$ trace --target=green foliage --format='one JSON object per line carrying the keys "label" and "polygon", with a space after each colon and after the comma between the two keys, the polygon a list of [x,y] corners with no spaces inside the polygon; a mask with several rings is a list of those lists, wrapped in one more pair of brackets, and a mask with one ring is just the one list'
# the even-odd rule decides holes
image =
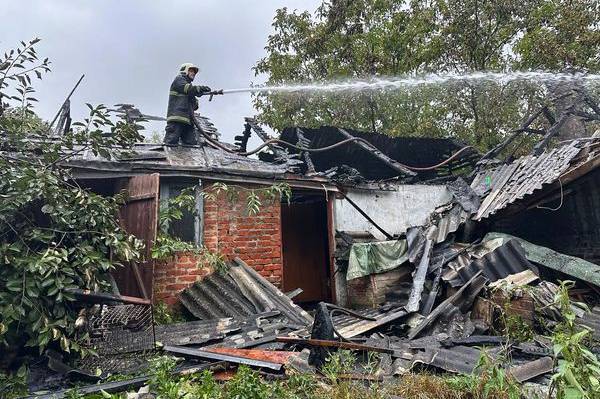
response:
{"label": "green foliage", "polygon": [[17,372],[11,375],[0,372],[0,398],[11,399],[21,397],[26,395],[28,391],[27,379],[28,371],[24,365],[19,368]]}
{"label": "green foliage", "polygon": [[186,320],[181,313],[169,308],[164,302],[160,302],[153,306],[154,318],[154,322],[159,325],[171,324],[186,321]]}
{"label": "green foliage", "polygon": [[159,211],[158,224],[159,230],[155,241],[151,250],[151,258],[161,260],[171,258],[181,252],[186,252],[196,254],[199,263],[210,267],[215,270],[223,272],[226,268],[225,261],[221,254],[211,252],[205,246],[200,246],[195,243],[186,242],[170,234],[169,229],[172,223],[177,220],[181,220],[184,215],[184,211],[189,211],[192,215],[196,215],[196,204],[195,187],[191,187],[184,190],[177,196],[169,199],[166,203],[162,204]]}
{"label": "green foliage", "polygon": [[[86,151],[109,158],[119,149],[128,149],[139,137],[140,126],[112,122],[105,107],[88,105],[90,114],[76,131],[67,132],[61,140],[53,139],[47,129],[29,131],[33,119],[31,79],[21,73],[12,69],[22,64],[24,71],[40,72],[35,65],[36,57],[30,56],[35,40],[17,51],[11,65],[10,58],[0,59],[0,65],[7,65],[2,71],[0,88],[5,93],[11,90],[9,82],[18,82],[17,92],[22,94],[18,113],[4,107],[0,119],[0,205],[0,286],[7,287],[0,292],[0,346],[5,346],[17,351],[24,346],[38,347],[41,353],[48,345],[60,346],[64,351],[84,352],[75,336],[75,320],[77,316],[71,304],[74,298],[67,290],[75,288],[97,291],[105,286],[104,277],[112,268],[121,266],[124,262],[138,259],[143,244],[122,230],[118,222],[118,211],[122,201],[121,197],[108,198],[97,195],[82,188],[73,181],[64,163]],[[39,68],[46,70],[47,60]],[[4,94],[4,98],[15,99]]]}
{"label": "green foliage", "polygon": [[211,371],[205,369],[199,376],[194,378],[192,387],[190,391],[191,398],[198,399],[218,399],[222,397],[221,387],[215,380]]}
{"label": "green foliage", "polygon": [[145,137],[144,142],[147,143],[159,144],[163,142],[163,135],[159,131],[153,130],[150,135]]}
{"label": "green foliage", "polygon": [[502,367],[507,363],[502,361],[502,359],[495,359],[490,356],[488,352],[482,349],[481,354],[475,369],[475,372],[479,374],[479,383],[478,388],[482,398],[496,398],[517,399],[521,398],[519,385],[510,377],[506,374],[506,370]]}
{"label": "green foliage", "polygon": [[460,397],[464,397],[478,399],[490,399],[494,398],[505,399],[521,399],[520,386],[508,375],[503,367],[507,362],[501,357],[493,358],[483,347],[473,374],[469,375],[454,375],[445,377],[444,380],[453,391]]}
{"label": "green foliage", "polygon": [[[563,321],[559,324],[552,335],[553,346],[555,358],[558,359],[558,371],[552,376],[552,384],[556,391],[558,399],[588,399],[600,397],[600,360],[585,346],[584,342],[591,332],[587,327],[576,324],[576,318],[568,292],[575,284],[571,281],[562,281],[555,298],[555,303],[563,317]],[[584,304],[576,304],[585,308]]]}
{"label": "green foliage", "polygon": [[322,372],[331,386],[332,392],[335,392],[335,397],[344,398],[350,398],[353,390],[353,382],[339,377],[343,374],[352,373],[356,362],[356,359],[351,351],[343,350],[339,350],[330,354],[326,360],[326,364],[322,367]]}
{"label": "green foliage", "polygon": [[286,183],[275,183],[270,186],[252,189],[237,185],[228,185],[222,182],[213,183],[207,190],[202,191],[201,195],[206,199],[214,201],[222,194],[226,195],[230,203],[238,202],[241,194],[245,194],[246,208],[248,215],[255,215],[259,213],[261,208],[264,204],[273,204],[274,202],[284,200],[289,202],[291,198],[291,187]]}
{"label": "green foliage", "polygon": [[157,395],[157,399],[168,399],[193,398],[189,394],[189,378],[174,375],[173,372],[177,362],[174,358],[167,356],[161,356],[152,361],[149,373],[152,375],[149,382],[151,391]]}
{"label": "green foliage", "polygon": [[273,397],[279,397],[273,395],[273,387],[261,380],[259,373],[246,366],[243,365],[239,367],[235,377],[227,382],[224,388],[225,392],[224,399],[269,399]]}
{"label": "green foliage", "polygon": [[[429,73],[462,73],[487,70],[542,69],[556,71],[571,67],[593,72],[600,71],[600,33],[597,28],[600,18],[596,0],[559,1],[549,0],[440,1],[358,0],[347,2],[323,2],[314,15],[284,8],[277,10],[273,22],[273,31],[266,44],[267,55],[255,64],[255,73],[268,75],[267,84],[274,85],[389,76],[400,76]],[[309,93],[293,94],[277,92],[257,94],[254,99],[261,120],[278,131],[289,125],[310,126],[335,125],[398,136],[454,137],[466,141],[482,150],[489,149],[498,143],[528,115],[534,111],[549,89],[544,85],[521,82],[497,82],[480,83],[455,83],[442,86],[423,86],[407,91],[390,91],[339,93]],[[536,137],[525,137],[508,151],[522,153]]]}
{"label": "green foliage", "polygon": [[30,95],[33,91],[31,87],[31,77],[35,75],[38,79],[42,79],[42,74],[50,71],[50,63],[47,58],[40,61],[34,46],[41,40],[39,38],[35,38],[26,43],[22,41],[19,47],[10,50],[4,53],[4,57],[0,57],[0,117],[5,116],[3,112],[12,107],[17,115],[9,115],[9,119],[16,124],[10,129],[24,131],[32,126],[26,124],[30,120],[27,114],[31,111],[32,107],[31,103],[38,100]]}

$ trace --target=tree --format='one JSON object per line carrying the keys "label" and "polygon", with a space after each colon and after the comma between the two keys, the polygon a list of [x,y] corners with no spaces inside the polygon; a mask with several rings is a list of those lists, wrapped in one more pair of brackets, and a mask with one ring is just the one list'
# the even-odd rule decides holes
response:
{"label": "tree", "polygon": [[[557,72],[568,66],[598,72],[599,36],[597,27],[600,20],[597,1],[579,0],[568,2],[545,0],[466,0],[411,1],[389,0],[336,0],[322,3],[315,14],[291,12],[284,8],[277,10],[273,23],[274,33],[269,36],[266,47],[267,55],[256,63],[255,73],[268,75],[267,84],[272,85],[333,80],[433,73],[465,73],[477,71],[508,71],[518,68],[541,68]],[[258,94],[254,100],[261,120],[276,130],[291,125],[318,126],[328,124],[399,136],[455,137],[466,141],[483,150],[493,147],[535,109],[549,91],[545,86],[528,82],[486,82],[480,84],[458,83],[435,86],[421,86],[409,91],[379,91],[326,94],[305,93],[292,95],[280,93]]]}
{"label": "tree", "polygon": [[143,244],[120,228],[117,215],[123,196],[101,197],[80,187],[63,164],[86,151],[109,158],[114,152],[131,148],[132,144],[141,140],[140,126],[120,121],[110,121],[106,107],[88,105],[91,115],[82,122],[74,123],[75,128],[56,140],[33,113],[34,91],[31,85],[31,76],[42,77],[42,72],[49,71],[49,60],[38,61],[34,48],[39,39],[35,39],[7,53],[0,60],[0,148],[0,288],[0,351],[7,354],[7,347],[17,351],[24,346],[38,347],[41,353],[47,346],[59,346],[66,351],[85,352],[75,329],[76,311],[73,305],[74,298],[68,289],[77,288],[96,291],[108,287],[105,279],[108,272],[128,261],[138,259]]}

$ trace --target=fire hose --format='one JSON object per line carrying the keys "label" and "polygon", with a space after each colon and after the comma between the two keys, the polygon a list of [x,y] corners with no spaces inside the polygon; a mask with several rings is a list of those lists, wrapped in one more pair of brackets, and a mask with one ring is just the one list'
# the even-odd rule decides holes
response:
{"label": "fire hose", "polygon": [[[245,152],[239,152],[226,147],[213,138],[203,130],[196,119],[192,117],[194,125],[207,141],[214,147],[229,153],[245,156],[253,155],[259,152],[263,149],[273,144],[279,144],[304,152],[316,153],[328,151],[346,144],[353,142],[361,142],[371,146],[373,145],[365,139],[358,137],[348,138],[328,146],[317,148],[311,148],[301,147],[280,139],[270,139],[266,141],[253,150]],[[428,171],[436,169],[445,165],[455,159],[461,154],[467,150],[473,148],[472,146],[465,146],[440,163],[426,167],[419,167],[406,165],[398,162],[398,164],[410,170],[417,171]],[[209,96],[211,102],[214,95],[223,95],[225,90],[221,89],[202,94]]]}

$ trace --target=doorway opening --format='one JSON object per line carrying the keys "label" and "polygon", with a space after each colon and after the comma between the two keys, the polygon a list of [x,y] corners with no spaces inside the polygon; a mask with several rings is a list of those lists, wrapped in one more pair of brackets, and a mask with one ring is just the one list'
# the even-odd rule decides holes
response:
{"label": "doorway opening", "polygon": [[328,211],[327,199],[323,194],[305,191],[294,191],[289,203],[286,201],[282,202],[281,208],[283,269],[283,288],[285,292],[300,288],[304,291],[293,299],[297,302],[306,303],[324,301],[330,302],[332,297]]}

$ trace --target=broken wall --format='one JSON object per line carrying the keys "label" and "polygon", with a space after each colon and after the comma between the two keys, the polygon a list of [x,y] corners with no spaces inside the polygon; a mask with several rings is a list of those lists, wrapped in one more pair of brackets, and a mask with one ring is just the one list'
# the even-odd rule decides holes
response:
{"label": "broken wall", "polygon": [[[369,215],[375,222],[391,235],[398,235],[404,233],[407,228],[425,224],[429,215],[439,206],[449,202],[452,198],[450,193],[444,185],[397,185],[394,190],[372,190],[348,189],[347,196]],[[377,238],[384,239],[384,235],[368,221],[345,199],[336,199],[334,206],[335,231],[368,231]]]}
{"label": "broken wall", "polygon": [[[355,203],[380,226],[391,235],[401,235],[410,227],[424,225],[433,211],[438,207],[451,201],[452,195],[444,185],[396,185],[394,190],[372,190],[348,189],[347,196]],[[340,262],[336,261],[335,283],[336,289],[336,303],[343,306],[364,306],[365,304],[355,298],[363,298],[365,302],[382,300],[388,292],[387,283],[377,284],[377,279],[373,280],[368,278],[352,283],[346,281],[346,274]],[[336,198],[334,205],[334,227],[337,232],[367,232],[381,240],[385,239],[384,235],[367,220],[345,199]]]}
{"label": "broken wall", "polygon": [[[214,199],[205,198],[203,205],[203,212],[202,216],[203,232],[202,244],[213,252],[222,254],[228,259],[238,257],[276,286],[282,288],[282,277],[283,265],[281,249],[281,205],[279,201],[271,201],[266,198],[261,198],[260,213],[249,216],[246,203],[247,193],[244,189],[258,188],[256,186],[246,185],[239,189],[239,196],[233,201],[228,198],[226,193],[221,193]],[[206,275],[208,271],[194,254],[181,254],[173,259],[156,266],[155,271],[156,283],[154,289],[155,298],[173,304],[177,302],[177,296],[180,291]]]}

